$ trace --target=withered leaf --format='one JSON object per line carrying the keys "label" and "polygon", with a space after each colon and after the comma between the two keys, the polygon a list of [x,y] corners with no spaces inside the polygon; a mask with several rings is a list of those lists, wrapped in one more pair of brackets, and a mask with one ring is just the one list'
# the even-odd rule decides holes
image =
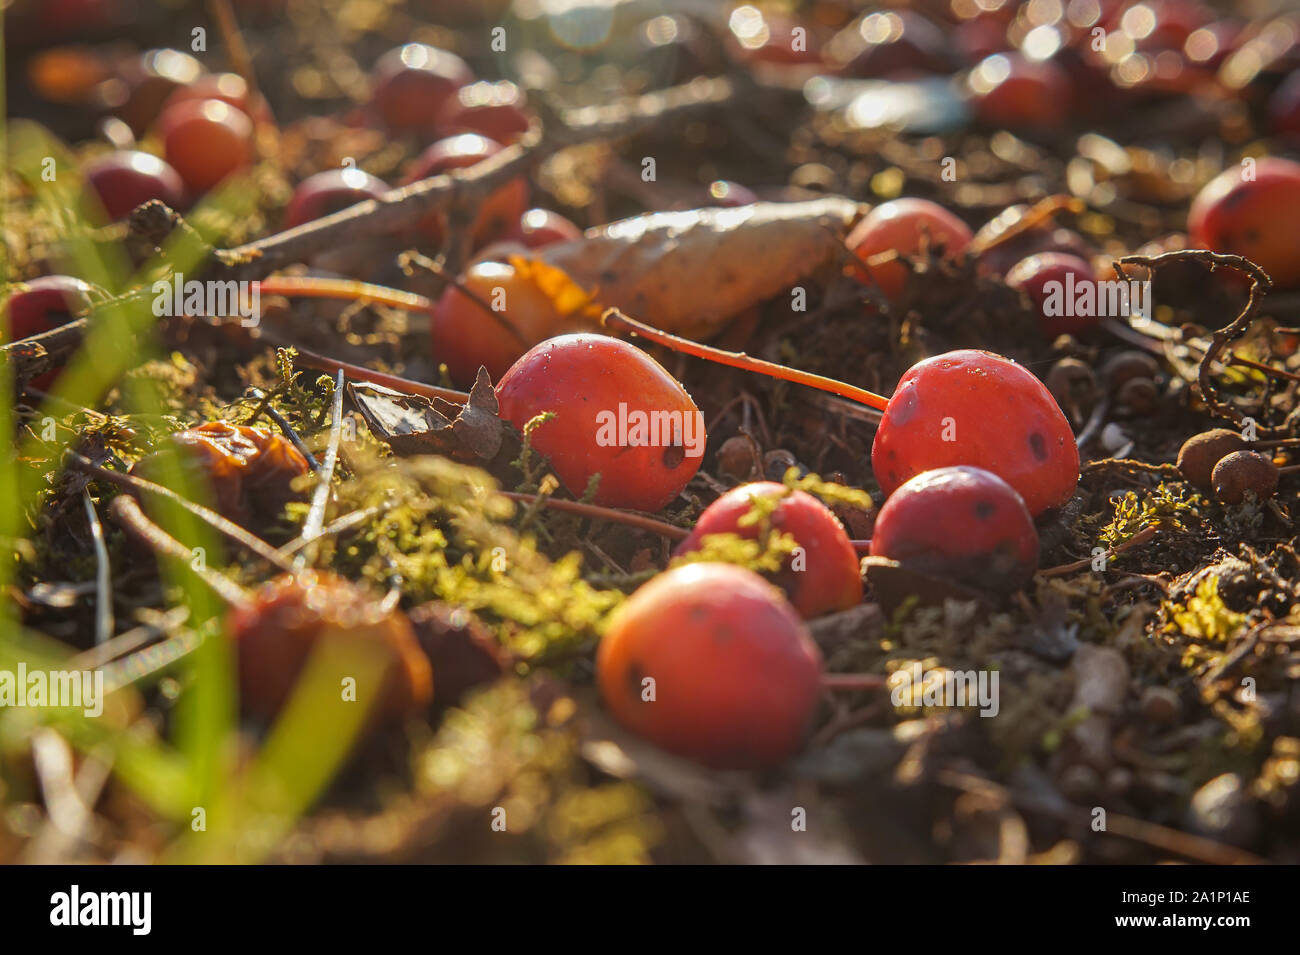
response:
{"label": "withered leaf", "polygon": [[800,202],[760,202],[738,207],[648,213],[589,230],[580,239],[548,245],[533,257],[561,270],[581,289],[591,289],[601,306],[614,307],[656,327],[692,338],[707,338],[717,333],[729,320],[751,306],[781,294],[822,267],[836,263],[843,252],[842,239],[864,208],[844,197],[833,196]]}
{"label": "withered leaf", "polygon": [[370,382],[354,381],[348,384],[349,395],[374,434],[390,446],[397,455],[439,454],[467,463],[484,464],[517,452],[519,443],[518,435],[510,424],[500,419],[498,402],[488,373],[481,367],[467,402],[463,407],[441,399],[408,394]]}

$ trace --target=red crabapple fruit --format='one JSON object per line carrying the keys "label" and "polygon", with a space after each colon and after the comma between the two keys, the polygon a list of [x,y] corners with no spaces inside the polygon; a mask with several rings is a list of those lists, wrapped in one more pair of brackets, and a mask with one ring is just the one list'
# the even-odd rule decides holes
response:
{"label": "red crabapple fruit", "polygon": [[1021,495],[1030,513],[1035,516],[1065,503],[1073,494],[1079,475],[1079,451],[1067,420],[1047,388],[1030,371],[1008,359],[982,350],[957,350],[918,362],[902,377],[884,412],[872,448],[872,466],[881,488],[888,496],[917,473],[960,464],[987,469],[1002,478]]}
{"label": "red crabapple fruit", "polygon": [[1076,335],[1094,328],[1098,323],[1103,304],[1098,301],[1099,286],[1090,264],[1074,255],[1058,252],[1047,252],[1033,255],[1017,263],[1006,275],[1006,285],[1025,292],[1038,312],[1039,327],[1049,340],[1066,333]]}
{"label": "red crabapple fruit", "polygon": [[220,100],[208,99],[182,101],[164,111],[159,120],[159,130],[163,140],[165,159],[179,174],[189,190],[197,195],[205,192],[230,176],[250,166],[254,160],[253,123],[245,113]]}
{"label": "red crabapple fruit", "polygon": [[[917,198],[903,198],[884,203],[871,210],[848,235],[845,243],[863,263],[884,253],[894,252],[907,257],[919,256],[923,247],[942,248],[944,257],[955,260],[964,252],[972,237],[971,230],[958,218],[937,203]],[[907,265],[896,260],[868,266],[885,297],[894,300],[903,292],[908,273]]]}
{"label": "red crabapple fruit", "polygon": [[1205,248],[1215,252],[1240,255],[1260,266],[1280,289],[1300,286],[1300,245],[1297,241],[1297,225],[1300,221],[1300,163],[1286,159],[1270,157],[1255,160],[1249,165],[1231,167],[1209,182],[1192,202],[1188,218],[1189,243],[1195,248]]}
{"label": "red crabapple fruit", "polygon": [[445,103],[462,87],[475,81],[473,74],[466,62],[453,53],[427,44],[410,43],[386,52],[377,62],[372,75],[371,106],[391,130],[433,132],[438,116]]}
{"label": "red crabapple fruit", "polygon": [[523,92],[511,81],[486,82],[482,81],[463,86],[444,102],[438,114],[438,127],[443,135],[471,132],[487,136],[499,143],[509,145],[529,130],[531,123]]}
{"label": "red crabapple fruit", "polygon": [[994,591],[1009,592],[1027,583],[1037,568],[1039,542],[1034,523],[1020,495],[1003,479],[979,467],[953,466],[922,472],[901,485],[886,501],[878,513],[871,542],[871,556],[886,557],[919,572]]}
{"label": "red crabapple fruit", "polygon": [[96,195],[111,221],[125,218],[138,206],[152,200],[160,200],[176,211],[182,208],[185,186],[179,174],[166,162],[152,154],[133,150],[123,150],[110,153],[90,161],[82,171],[87,184]]}
{"label": "red crabapple fruit", "polygon": [[518,242],[528,249],[537,249],[556,243],[576,240],[582,238],[582,231],[570,220],[550,210],[535,208],[527,211],[521,216],[517,225],[505,236],[505,240]]}
{"label": "red crabapple fruit", "polygon": [[298,185],[285,211],[284,227],[288,229],[342,210],[370,198],[379,198],[389,190],[385,182],[355,167],[322,171],[307,178]]}
{"label": "red crabapple fruit", "polygon": [[691,534],[676,549],[677,556],[699,550],[708,534],[734,534],[746,539],[758,539],[760,524],[741,525],[741,520],[752,511],[755,497],[779,499],[768,519],[773,532],[791,536],[800,550],[785,560],[783,568],[769,579],[784,590],[794,607],[807,619],[854,606],[862,600],[862,585],[858,557],[848,536],[838,518],[816,498],[803,491],[790,492],[784,485],[773,482],[756,482],[734,488],[709,505],[700,516]]}
{"label": "red crabapple fruit", "polygon": [[[5,341],[15,341],[43,333],[70,322],[91,307],[90,293],[93,287],[87,283],[69,276],[53,275],[32,280],[17,285],[4,306],[5,330]],[[30,384],[39,390],[48,391],[62,370],[56,368],[32,378]]]}
{"label": "red crabapple fruit", "polygon": [[683,386],[648,354],[625,341],[599,334],[582,333],[559,336],[540,343],[517,360],[496,384],[501,416],[521,430],[534,417],[548,411],[556,415],[532,431],[531,446],[548,458],[561,482],[573,495],[582,496],[594,475],[601,475],[594,503],[656,512],[676,498],[700,466],[705,440],[703,417]]}
{"label": "red crabapple fruit", "polygon": [[695,563],[669,570],[646,583],[615,612],[599,647],[596,661],[599,688],[606,705],[622,725],[668,751],[720,768],[756,769],[777,766],[797,752],[812,719],[819,692],[821,656],[799,616],[776,588],[751,571],[727,564]]}
{"label": "red crabapple fruit", "polygon": [[[436,304],[430,320],[435,359],[446,364],[451,381],[466,387],[472,385],[480,366],[485,367],[494,380],[499,379],[528,348],[563,331],[566,316],[560,315],[553,300],[534,282],[513,265],[494,261],[485,261],[473,264],[456,285],[448,286]],[[504,306],[500,311],[488,312],[498,303]]]}
{"label": "red crabapple fruit", "polygon": [[1006,54],[998,53],[986,58],[972,70],[967,79],[967,86],[978,118],[986,125],[1011,129],[1053,128],[1063,125],[1071,92],[1069,77],[1061,67],[1050,60],[1036,61],[1014,53]]}
{"label": "red crabapple fruit", "polygon": [[[477,133],[461,133],[437,141],[427,148],[413,163],[405,176],[404,184],[470,167],[498,153],[503,148],[499,142]],[[516,227],[528,204],[529,187],[525,178],[521,177],[505,183],[480,202],[477,216],[471,228],[472,241],[477,248],[504,236]],[[445,236],[445,222],[442,215],[436,212],[424,218],[419,225],[433,245],[441,244]]]}

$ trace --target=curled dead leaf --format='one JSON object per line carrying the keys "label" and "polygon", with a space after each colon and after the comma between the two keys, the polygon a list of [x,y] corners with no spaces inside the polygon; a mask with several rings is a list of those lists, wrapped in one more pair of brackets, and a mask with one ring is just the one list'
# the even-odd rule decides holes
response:
{"label": "curled dead leaf", "polygon": [[391,447],[397,455],[441,454],[459,461],[491,467],[493,463],[510,460],[518,454],[520,443],[518,435],[510,424],[499,418],[497,398],[487,371],[481,369],[464,407],[441,399],[408,394],[370,382],[350,381],[347,391],[373,433]]}
{"label": "curled dead leaf", "polygon": [[795,284],[837,260],[844,236],[864,207],[841,196],[794,203],[759,202],[739,207],[648,213],[589,230],[583,238],[542,248],[536,258],[563,271],[578,286],[592,289],[600,305],[617,308],[659,328],[688,337],[705,338],[717,333],[730,319],[746,309],[789,290]]}

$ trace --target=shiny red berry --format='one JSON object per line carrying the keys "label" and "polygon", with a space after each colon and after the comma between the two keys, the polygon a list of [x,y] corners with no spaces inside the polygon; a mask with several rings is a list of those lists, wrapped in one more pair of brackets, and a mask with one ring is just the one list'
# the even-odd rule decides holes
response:
{"label": "shiny red berry", "polygon": [[163,140],[165,158],[180,175],[189,190],[197,194],[205,192],[230,176],[252,165],[254,156],[253,123],[245,113],[220,100],[185,100],[165,109],[159,120],[159,130]]}
{"label": "shiny red berry", "polygon": [[525,95],[514,83],[507,81],[481,81],[462,87],[444,102],[438,114],[438,127],[444,136],[466,132],[479,133],[503,144],[511,144],[529,130],[531,119],[526,109]]}
{"label": "shiny red berry", "polygon": [[548,458],[561,482],[574,496],[584,495],[594,474],[602,475],[593,501],[603,505],[657,511],[675,499],[700,466],[706,438],[702,415],[682,385],[649,355],[627,342],[603,335],[585,333],[559,336],[538,344],[517,360],[496,385],[501,416],[521,430],[532,418],[549,411],[556,415],[532,431],[531,446]]}
{"label": "shiny red berry", "polygon": [[753,512],[755,498],[774,498],[779,501],[767,519],[772,532],[792,536],[798,549],[784,562],[782,569],[769,578],[784,590],[791,602],[804,618],[810,618],[855,606],[863,598],[858,555],[838,518],[816,498],[803,491],[790,492],[784,485],[773,482],[758,482],[735,487],[708,506],[700,516],[690,536],[677,547],[675,553],[681,555],[699,551],[707,535],[732,534],[751,540],[757,540],[763,526],[759,523],[742,525],[742,519]]}
{"label": "shiny red berry", "polygon": [[466,62],[453,53],[427,44],[411,43],[389,51],[378,60],[372,75],[371,105],[388,127],[395,130],[433,132],[438,116],[445,103],[462,87],[475,81],[473,74]]}
{"label": "shiny red berry", "polygon": [[186,87],[206,73],[202,64],[192,55],[173,49],[149,49],[122,68],[122,83],[106,84],[107,98],[119,117],[128,124],[136,136],[141,136],[158,117],[168,99],[176,90]]}
{"label": "shiny red berry", "polygon": [[[55,275],[34,279],[16,286],[4,307],[6,331],[5,340],[14,341],[42,333],[67,323],[90,308],[92,285],[70,276]],[[58,376],[61,369],[53,369],[31,379],[31,386],[46,392]]]}
{"label": "shiny red berry", "polygon": [[1263,268],[1278,287],[1289,288],[1300,286],[1300,245],[1297,241],[1297,225],[1300,221],[1300,163],[1288,159],[1267,157],[1227,169],[1204,187],[1192,203],[1188,217],[1188,239],[1191,247],[1244,256]]}
{"label": "shiny red berry", "polygon": [[[493,261],[484,261],[473,264],[455,285],[448,285],[435,306],[430,322],[434,359],[445,364],[452,382],[465,387],[471,387],[481,365],[495,379],[499,379],[528,348],[573,327],[557,309],[555,302],[534,280],[511,264]],[[503,306],[500,311],[491,311],[494,304]]]}
{"label": "shiny red berry", "polygon": [[528,210],[520,218],[516,227],[505,236],[506,240],[518,242],[530,249],[538,249],[556,243],[576,240],[582,238],[582,231],[570,220],[550,210],[537,208]]}
{"label": "shiny red berry", "polygon": [[1007,593],[1027,583],[1037,568],[1039,543],[1034,523],[1020,495],[999,476],[977,467],[955,466],[922,472],[901,485],[879,510],[872,537],[871,555],[893,559],[912,570],[986,589]]}
{"label": "shiny red berry", "polygon": [[1010,129],[1056,128],[1064,124],[1071,93],[1070,79],[1063,68],[1050,60],[1032,60],[1015,53],[998,53],[984,59],[972,70],[967,79],[967,88],[978,118],[986,125]]}
{"label": "shiny red berry", "polygon": [[1050,339],[1065,333],[1077,335],[1095,328],[1100,319],[1100,312],[1109,306],[1107,302],[1098,300],[1099,287],[1091,265],[1077,256],[1060,252],[1045,252],[1023,259],[1006,274],[1006,285],[1025,292],[1038,312],[1040,329]]}
{"label": "shiny red berry", "polygon": [[751,571],[727,564],[695,563],[669,570],[644,585],[615,612],[599,647],[596,662],[598,682],[606,706],[623,725],[666,750],[720,768],[754,769],[779,765],[799,750],[814,713],[820,689],[821,655],[800,618],[776,588]]}
{"label": "shiny red berry", "polygon": [[[500,152],[503,147],[499,142],[478,133],[463,133],[438,140],[421,153],[410,166],[404,179],[404,184],[470,167]],[[530,189],[525,178],[521,177],[506,182],[480,202],[477,216],[471,229],[473,245],[479,247],[504,236],[514,228],[527,208]],[[439,213],[433,213],[421,220],[420,227],[431,244],[439,245],[445,237],[445,221]]]}
{"label": "shiny red berry", "polygon": [[237,74],[228,72],[202,75],[173,91],[166,102],[165,108],[187,101],[207,99],[214,99],[222,101],[244,113],[256,122],[271,120],[270,112],[265,100],[251,90],[245,80]]}
{"label": "shiny red berry", "polygon": [[284,228],[291,228],[342,210],[370,198],[378,198],[389,190],[385,182],[357,168],[327,170],[310,176],[298,185],[285,212]]}
{"label": "shiny red berry", "polygon": [[847,236],[846,245],[867,267],[887,299],[895,299],[903,292],[909,272],[907,266],[896,259],[872,264],[871,260],[891,252],[909,258],[918,257],[925,248],[938,252],[941,247],[943,257],[952,260],[960,257],[972,239],[971,230],[958,218],[939,204],[921,198],[903,198],[884,203],[871,210]]}
{"label": "shiny red berry", "polygon": [[900,381],[882,417],[872,448],[872,468],[882,489],[888,496],[916,474],[943,467],[969,464],[993,472],[1011,485],[1021,496],[1033,516],[1063,504],[1073,495],[1080,474],[1078,449],[1070,426],[1050,392],[1030,371],[1008,359],[985,351],[959,350],[932,357],[913,366]]}
{"label": "shiny red berry", "polygon": [[137,206],[152,200],[160,200],[176,211],[181,209],[184,198],[184,183],[176,170],[163,160],[151,154],[133,150],[124,150],[106,154],[89,162],[83,172],[87,184],[98,198],[110,221],[126,218]]}

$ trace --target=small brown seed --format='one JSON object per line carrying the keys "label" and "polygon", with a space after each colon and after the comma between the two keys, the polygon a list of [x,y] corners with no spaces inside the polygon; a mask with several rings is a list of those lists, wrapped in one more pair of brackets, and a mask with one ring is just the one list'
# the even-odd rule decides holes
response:
{"label": "small brown seed", "polygon": [[1146,414],[1155,410],[1158,403],[1159,394],[1156,384],[1151,378],[1143,377],[1135,377],[1128,380],[1121,385],[1116,393],[1116,397],[1120,404],[1132,411],[1139,414]]}
{"label": "small brown seed", "polygon": [[1049,390],[1062,408],[1076,404],[1078,400],[1087,398],[1094,393],[1096,385],[1095,375],[1090,367],[1084,362],[1076,358],[1064,358],[1054,364],[1046,377],[1045,382]]}
{"label": "small brown seed", "polygon": [[717,466],[720,473],[739,481],[746,481],[754,476],[759,458],[757,445],[752,438],[742,434],[733,436],[724,441],[717,453]]}
{"label": "small brown seed", "polygon": [[1248,443],[1235,431],[1220,428],[1206,431],[1191,437],[1182,445],[1177,460],[1177,467],[1189,483],[1201,490],[1209,490],[1212,485],[1212,472],[1216,464],[1226,455],[1246,449]]}
{"label": "small brown seed", "polygon": [[769,480],[781,482],[790,467],[796,467],[801,477],[808,472],[798,461],[790,451],[783,449],[776,449],[766,453],[763,459],[765,476]]}
{"label": "small brown seed", "polygon": [[1228,454],[1215,465],[1212,474],[1212,482],[1216,496],[1225,503],[1238,504],[1244,500],[1247,491],[1253,492],[1257,500],[1262,502],[1272,497],[1278,485],[1279,471],[1267,456],[1256,452],[1242,450]]}
{"label": "small brown seed", "polygon": [[1166,726],[1176,723],[1181,714],[1182,706],[1178,694],[1169,688],[1161,686],[1151,686],[1142,695],[1140,706],[1142,716],[1151,723]]}
{"label": "small brown seed", "polygon": [[1159,374],[1159,365],[1153,356],[1143,351],[1125,350],[1113,355],[1104,362],[1100,369],[1101,376],[1111,389],[1118,389],[1127,381],[1140,377],[1153,379]]}

